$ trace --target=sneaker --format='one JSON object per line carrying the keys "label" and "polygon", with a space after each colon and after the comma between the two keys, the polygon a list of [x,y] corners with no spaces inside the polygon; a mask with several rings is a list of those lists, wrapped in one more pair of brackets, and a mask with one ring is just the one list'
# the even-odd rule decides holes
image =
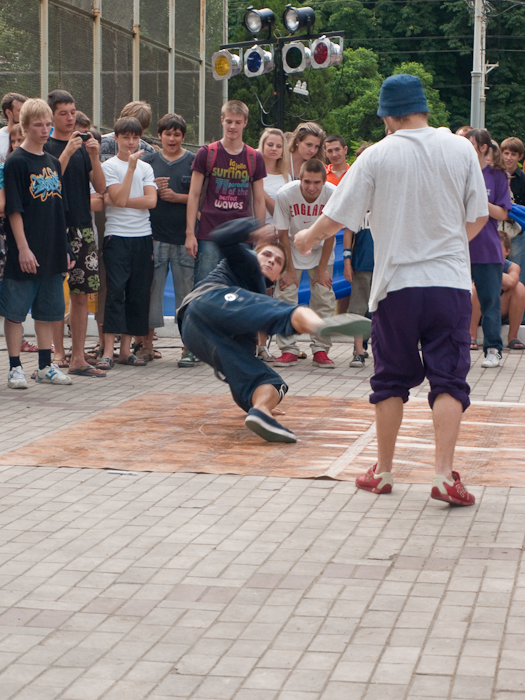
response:
{"label": "sneaker", "polygon": [[280,367],[284,367],[292,365],[298,363],[298,358],[294,353],[284,352],[280,357],[276,358],[274,362],[274,366]]}
{"label": "sneaker", "polygon": [[327,369],[335,367],[335,363],[330,359],[325,351],[319,351],[314,353],[312,363],[318,367]]}
{"label": "sneaker", "polygon": [[452,471],[453,481],[450,481],[437,474],[433,480],[431,492],[431,498],[452,504],[466,506],[474,505],[475,501],[475,496],[469,493],[465,487],[461,482],[459,472]]}
{"label": "sneaker", "polygon": [[378,494],[382,494],[391,493],[393,486],[393,478],[391,472],[376,473],[377,464],[372,467],[363,475],[357,477],[355,483],[358,488]]}
{"label": "sneaker", "polygon": [[496,348],[488,348],[485,358],[481,366],[484,368],[491,368],[498,367],[502,358],[501,354],[499,352]]}
{"label": "sneaker", "polygon": [[28,386],[23,368],[20,365],[11,369],[8,374],[8,380],[7,387],[14,389],[27,389]]}
{"label": "sneaker", "polygon": [[178,367],[193,367],[196,361],[196,357],[189,350],[183,354],[178,362]]}
{"label": "sneaker", "polygon": [[272,442],[276,442],[293,443],[297,442],[297,436],[291,431],[287,429],[275,420],[263,412],[251,407],[245,420],[246,427],[267,441]]}
{"label": "sneaker", "polygon": [[349,364],[349,367],[356,368],[363,368],[365,365],[365,355],[363,354],[354,354],[352,359]]}
{"label": "sneaker", "polygon": [[37,371],[35,379],[38,384],[42,382],[62,385],[70,385],[73,383],[71,378],[62,372],[56,364],[52,364]]}
{"label": "sneaker", "polygon": [[323,324],[317,334],[322,337],[329,337],[335,334],[339,334],[349,336],[363,336],[367,339],[370,335],[371,325],[371,320],[357,314],[347,314],[338,315],[323,319]]}

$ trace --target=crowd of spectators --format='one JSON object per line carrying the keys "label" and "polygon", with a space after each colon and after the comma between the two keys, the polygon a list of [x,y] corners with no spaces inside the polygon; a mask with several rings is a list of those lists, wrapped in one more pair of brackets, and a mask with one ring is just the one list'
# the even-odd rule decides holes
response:
{"label": "crowd of spectators", "polygon": [[[308,275],[311,308],[322,317],[331,317],[337,309],[333,288],[334,240],[329,238],[304,255],[294,245],[295,234],[313,224],[350,168],[347,145],[341,135],[327,135],[315,122],[300,123],[292,134],[269,127],[262,132],[257,150],[244,143],[243,134],[249,115],[247,105],[233,99],[221,107],[222,139],[199,148],[196,155],[185,148],[186,122],[182,116],[171,112],[160,119],[150,139],[152,114],[149,104],[139,100],[125,105],[111,133],[101,136],[85,114],[76,109],[74,96],[59,88],[42,100],[8,92],[0,104],[7,124],[0,130],[0,308],[9,356],[8,386],[16,390],[29,387],[20,357],[23,352],[38,352],[38,368],[31,377],[37,382],[71,385],[73,376],[102,378],[117,364],[140,368],[161,355],[154,347],[155,331],[164,325],[164,290],[170,268],[177,307],[217,266],[222,256],[210,234],[219,224],[250,215],[274,225],[286,262],[282,273],[268,293],[296,305],[303,271]],[[524,154],[523,143],[513,136],[498,146],[487,131],[463,126],[457,133],[471,141],[477,153],[489,196],[490,220],[470,245],[474,300],[471,349],[477,349],[477,331],[480,318],[484,336],[485,367],[497,367],[502,356],[501,317],[507,315],[510,323],[508,342],[510,349],[525,349],[517,334],[525,311],[525,238],[521,228],[507,217],[513,202],[525,205],[525,175],[519,166]],[[344,277],[352,284],[351,295],[337,301],[338,312],[367,313],[374,263],[373,242],[367,215],[357,231],[343,230]],[[271,355],[269,338],[259,333],[257,354],[261,360],[286,368],[305,358],[294,337],[275,337],[280,356]],[[318,368],[333,368],[329,338],[311,336],[312,361]],[[100,340],[92,353],[85,350],[89,311],[96,314]],[[366,342],[356,336],[351,367],[362,368],[368,355]],[[30,311],[35,324],[36,344],[24,338],[22,325]],[[177,366],[192,368],[200,359],[184,346]],[[71,332],[71,352],[64,348],[65,321]],[[371,144],[363,144],[353,156],[357,157]]]}

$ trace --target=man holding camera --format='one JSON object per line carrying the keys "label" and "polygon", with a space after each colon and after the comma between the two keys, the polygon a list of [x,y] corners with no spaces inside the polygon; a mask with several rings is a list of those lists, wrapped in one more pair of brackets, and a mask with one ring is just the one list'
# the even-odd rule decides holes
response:
{"label": "man holding camera", "polygon": [[[99,143],[90,133],[83,134],[74,130],[76,111],[75,103],[71,94],[64,90],[56,89],[48,94],[47,101],[53,113],[53,133],[43,149],[60,160],[67,205],[66,220],[71,246],[77,258],[76,265],[69,275],[70,301],[70,314],[69,321],[72,338],[72,351],[69,366],[69,374],[93,377],[104,377],[105,373],[86,364],[84,353],[88,314],[87,295],[98,291],[100,284],[98,261],[97,242],[92,227],[92,220],[90,208],[90,182],[100,195],[106,191],[106,182],[99,158]],[[54,358],[60,366],[66,366],[66,358]]]}

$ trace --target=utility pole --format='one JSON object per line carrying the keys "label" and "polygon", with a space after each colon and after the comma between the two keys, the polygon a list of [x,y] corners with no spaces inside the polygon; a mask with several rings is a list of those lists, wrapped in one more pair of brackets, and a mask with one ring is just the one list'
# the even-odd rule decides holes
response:
{"label": "utility pole", "polygon": [[475,0],[469,4],[474,10],[474,31],[473,54],[473,69],[471,73],[471,110],[470,125],[474,128],[485,128],[485,116],[486,90],[489,89],[486,85],[486,77],[490,71],[499,66],[499,64],[486,64],[486,38],[488,19],[488,12],[492,9],[489,3],[485,0]]}

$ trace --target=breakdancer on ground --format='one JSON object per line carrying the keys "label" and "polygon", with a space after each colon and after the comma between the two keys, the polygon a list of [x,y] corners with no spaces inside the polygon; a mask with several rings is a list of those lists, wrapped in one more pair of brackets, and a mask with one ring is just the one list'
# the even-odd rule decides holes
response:
{"label": "breakdancer on ground", "polygon": [[[257,332],[262,331],[269,335],[318,334],[325,337],[335,334],[369,336],[370,321],[360,315],[346,314],[323,320],[308,307],[291,305],[267,295],[266,288],[278,279],[286,263],[286,254],[281,244],[268,240],[274,233],[273,225],[261,227],[257,220],[242,218],[219,226],[212,234],[212,239],[218,246],[224,258],[215,269],[186,296],[177,312],[177,319],[184,345],[200,359],[214,368],[216,376],[229,384],[233,399],[248,414],[245,423],[248,428],[269,442],[297,442],[296,435],[273,418],[271,414],[283,414],[277,407],[288,390],[286,383],[273,369],[256,357]],[[258,243],[254,253],[245,245],[249,240]]]}

